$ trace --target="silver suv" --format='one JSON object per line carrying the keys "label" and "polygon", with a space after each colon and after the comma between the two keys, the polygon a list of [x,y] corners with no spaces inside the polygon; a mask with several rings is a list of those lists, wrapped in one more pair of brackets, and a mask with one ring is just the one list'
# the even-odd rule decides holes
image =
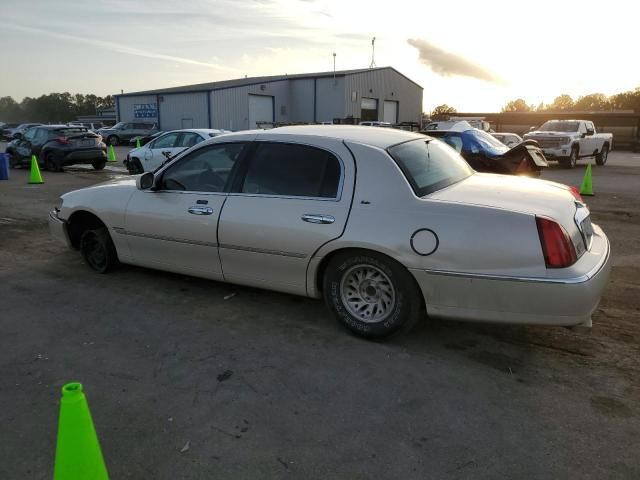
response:
{"label": "silver suv", "polygon": [[128,143],[131,138],[138,136],[146,136],[155,133],[158,129],[156,124],[151,122],[120,122],[112,127],[106,128],[101,128],[97,130],[107,144],[116,146],[122,143]]}

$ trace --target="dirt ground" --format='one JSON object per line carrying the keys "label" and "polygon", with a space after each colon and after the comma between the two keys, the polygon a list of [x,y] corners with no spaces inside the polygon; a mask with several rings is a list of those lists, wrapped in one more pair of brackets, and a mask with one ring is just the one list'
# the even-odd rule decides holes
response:
{"label": "dirt ground", "polygon": [[[45,185],[27,185],[27,170],[11,170],[11,179],[0,184],[0,478],[52,478],[60,387],[71,380],[83,382],[111,478],[157,479],[264,478],[344,479],[505,478],[640,479],[640,155],[613,151],[605,168],[594,167],[595,196],[587,199],[594,222],[602,226],[612,242],[613,264],[610,281],[589,332],[555,328],[424,321],[410,334],[381,343],[363,341],[344,332],[319,301],[126,266],[107,276],[92,273],[77,254],[50,239],[45,216],[61,193],[125,174],[118,165],[101,172],[79,166],[58,174],[43,172]],[[542,177],[578,185],[584,171],[553,168]]]}

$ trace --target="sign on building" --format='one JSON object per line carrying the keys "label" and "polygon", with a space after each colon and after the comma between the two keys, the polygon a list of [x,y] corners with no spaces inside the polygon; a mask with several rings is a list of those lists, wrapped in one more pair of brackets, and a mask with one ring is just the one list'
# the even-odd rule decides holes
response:
{"label": "sign on building", "polygon": [[148,103],[146,104],[134,104],[134,118],[157,118],[157,103]]}

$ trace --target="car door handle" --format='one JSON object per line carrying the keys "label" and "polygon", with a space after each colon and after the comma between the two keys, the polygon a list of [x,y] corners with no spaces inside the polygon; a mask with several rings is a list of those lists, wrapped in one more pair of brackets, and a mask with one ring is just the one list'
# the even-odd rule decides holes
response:
{"label": "car door handle", "polygon": [[320,214],[305,214],[300,218],[304,221],[309,223],[324,224],[330,224],[334,223],[335,219],[333,216]]}
{"label": "car door handle", "polygon": [[193,206],[188,208],[188,212],[191,214],[198,215],[212,215],[213,213],[213,208],[209,207]]}

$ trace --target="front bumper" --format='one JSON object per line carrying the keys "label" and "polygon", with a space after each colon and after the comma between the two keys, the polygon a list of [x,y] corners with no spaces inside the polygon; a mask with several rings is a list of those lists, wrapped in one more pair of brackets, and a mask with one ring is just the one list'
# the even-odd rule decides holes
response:
{"label": "front bumper", "polygon": [[556,270],[553,276],[538,278],[493,276],[473,273],[448,272],[412,269],[411,272],[417,280],[425,299],[428,315],[440,318],[503,323],[569,326],[580,325],[591,326],[591,316],[597,307],[608,280],[611,262],[609,241],[603,231],[594,224],[594,240],[590,251],[583,255],[572,270],[572,276],[564,278]]}
{"label": "front bumper", "polygon": [[570,144],[562,146],[555,148],[542,148],[544,154],[547,159],[553,159],[566,158],[570,156],[571,152],[571,145]]}
{"label": "front bumper", "polygon": [[52,236],[65,245],[70,248],[72,247],[67,227],[67,223],[63,220],[58,217],[58,213],[57,209],[55,209],[51,211],[50,210],[48,219],[49,229]]}

